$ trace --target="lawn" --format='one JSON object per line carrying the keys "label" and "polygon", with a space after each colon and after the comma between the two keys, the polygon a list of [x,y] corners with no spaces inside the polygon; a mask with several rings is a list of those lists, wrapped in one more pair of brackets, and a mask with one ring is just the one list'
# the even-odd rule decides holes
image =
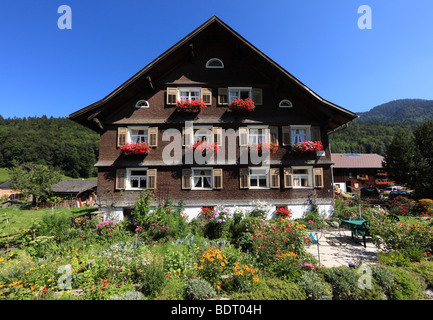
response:
{"label": "lawn", "polygon": [[122,222],[108,221],[102,222],[89,218],[89,210],[77,209],[73,226],[71,223],[71,212],[64,209],[28,211],[8,209],[6,215],[14,216],[14,222],[20,232],[20,247],[0,253],[0,299],[51,300],[197,300],[226,298],[236,300],[374,300],[426,299],[425,290],[433,287],[433,262],[430,253],[433,247],[432,224],[429,220],[405,214],[399,223],[383,221],[388,212],[374,208],[364,208],[363,216],[370,217],[374,243],[387,249],[380,252],[380,264],[368,266],[370,281],[367,287],[359,285],[359,269],[364,266],[327,268],[322,266],[304,249],[311,244],[309,228],[318,226],[330,228],[355,204],[337,204],[338,210],[331,220],[324,220],[313,205],[302,219],[293,220],[288,213],[273,220],[264,220],[270,206],[259,205],[248,211],[230,211],[223,206],[203,208],[202,218],[187,221],[183,215],[183,203],[174,205],[168,199],[155,208],[149,206],[154,194],[147,192],[137,203],[130,216]]}

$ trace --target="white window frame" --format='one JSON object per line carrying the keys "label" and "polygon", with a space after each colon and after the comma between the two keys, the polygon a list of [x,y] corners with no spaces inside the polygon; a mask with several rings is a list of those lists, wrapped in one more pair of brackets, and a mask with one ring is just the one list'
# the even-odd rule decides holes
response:
{"label": "white window frame", "polygon": [[[314,185],[313,184],[313,167],[311,166],[292,166],[292,170],[293,188],[296,189],[313,189]],[[307,177],[308,181],[307,179],[308,185],[306,186],[296,185],[296,178],[300,177],[299,178],[303,177]],[[307,170],[307,174],[303,174],[295,173],[296,170]]]}
{"label": "white window frame", "polygon": [[[282,108],[292,108],[293,106],[292,102],[291,101],[287,99],[284,99],[279,102],[279,107]],[[290,105],[287,106],[282,104],[287,103]]]}
{"label": "white window frame", "polygon": [[[221,59],[216,58],[212,58],[208,60],[206,64],[206,68],[224,68],[224,64]],[[210,63],[214,61],[217,61],[222,65],[218,66],[211,66]]]}
{"label": "white window frame", "polygon": [[[248,175],[249,183],[249,189],[259,189],[263,190],[266,189],[270,189],[270,171],[268,167],[249,167],[248,170],[249,177]],[[259,176],[265,176],[266,178],[266,186],[252,186],[252,177],[261,177]],[[253,171],[256,170],[266,170],[266,172],[264,175],[262,174],[254,174]]]}
{"label": "white window frame", "polygon": [[193,138],[192,136],[193,141],[192,142],[194,143],[203,140],[196,140],[196,131],[201,130],[207,130],[207,132],[206,132],[209,136],[209,141],[205,141],[212,144],[214,139],[213,136],[213,126],[194,126],[193,129]]}
{"label": "white window frame", "polygon": [[[191,168],[191,190],[213,190],[213,168],[211,167],[195,167]],[[196,187],[195,185],[195,181],[194,181],[197,176],[202,178],[209,177],[206,175],[203,176],[199,175],[195,175],[195,170],[199,170],[210,171],[210,177],[209,175],[210,181],[210,187]]]}
{"label": "white window frame", "polygon": [[145,143],[149,144],[149,127],[147,126],[128,126],[127,143],[129,143],[133,142],[133,138],[132,133],[133,130],[145,130],[147,133],[147,142]]}
{"label": "white window frame", "polygon": [[[183,99],[192,100],[200,100],[201,98],[201,87],[178,87],[178,101]],[[196,99],[191,99],[191,92],[198,92],[198,97],[197,95]],[[188,97],[186,98],[181,96],[182,91],[183,92],[187,92],[188,93]]]}
{"label": "white window frame", "polygon": [[[125,190],[145,190],[147,187],[148,183],[147,174],[148,168],[144,168],[140,167],[141,168],[128,168],[126,169],[126,173]],[[141,177],[145,176],[146,180],[146,186],[144,187],[133,187],[132,184],[132,178],[136,176],[137,177]],[[142,171],[146,174],[142,175],[132,175],[132,171]]]}
{"label": "white window frame", "polygon": [[262,132],[263,140],[262,142],[264,143],[268,143],[269,141],[269,126],[258,126],[250,125],[252,126],[248,126],[248,144],[257,143],[258,143],[258,138],[256,142],[252,142],[251,136],[252,137],[257,136],[257,139],[259,135],[254,134],[254,130],[264,130],[264,132]]}
{"label": "white window frame", "polygon": [[295,144],[294,139],[295,136],[300,136],[299,134],[295,134],[294,135],[293,130],[305,130],[306,132],[304,141],[307,141],[311,140],[311,126],[309,125],[291,125],[290,128],[291,144]]}
{"label": "white window frame", "polygon": [[237,92],[239,93],[239,97],[237,98],[241,98],[241,91],[245,91],[244,92],[248,91],[248,96],[251,100],[252,98],[252,87],[228,87],[228,102],[230,106],[234,97],[232,100],[231,93],[233,92]]}
{"label": "white window frame", "polygon": [[[138,101],[137,102],[135,106],[135,108],[139,109],[140,108],[149,108],[149,102],[146,100],[142,99]],[[141,103],[143,102],[146,104],[141,106],[139,104]]]}

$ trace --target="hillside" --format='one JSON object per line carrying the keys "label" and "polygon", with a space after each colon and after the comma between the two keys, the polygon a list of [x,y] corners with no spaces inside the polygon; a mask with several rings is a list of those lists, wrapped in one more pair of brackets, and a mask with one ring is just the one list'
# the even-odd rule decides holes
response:
{"label": "hillside", "polygon": [[331,145],[332,152],[337,153],[377,153],[384,156],[394,135],[400,128],[409,134],[420,124],[426,121],[433,119],[433,100],[409,99],[401,99],[392,101],[375,107],[367,112],[357,114],[361,117],[351,123],[348,128],[335,132],[329,136]]}
{"label": "hillside", "polygon": [[[86,178],[97,175],[94,165],[98,159],[99,138],[98,134],[66,118],[58,118],[36,117],[5,119],[0,116],[0,168],[12,167],[14,161],[23,162],[30,162],[47,165],[57,169],[67,176],[74,178]],[[4,176],[3,173],[0,178]]]}
{"label": "hillside", "polygon": [[388,102],[372,108],[370,111],[357,114],[360,116],[359,121],[401,123],[421,123],[433,119],[433,100],[411,99],[401,99]]}

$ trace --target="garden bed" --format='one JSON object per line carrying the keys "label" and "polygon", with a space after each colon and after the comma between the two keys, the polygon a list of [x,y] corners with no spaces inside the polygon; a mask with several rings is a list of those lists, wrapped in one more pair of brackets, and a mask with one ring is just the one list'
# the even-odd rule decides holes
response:
{"label": "garden bed", "polygon": [[[425,290],[433,287],[433,263],[430,256],[431,238],[431,225],[429,220],[420,221],[420,226],[386,224],[380,231],[373,222],[374,235],[372,243],[387,249],[379,252],[376,264],[368,264],[371,277],[370,287],[364,289],[359,285],[361,262],[356,260],[352,266],[324,267],[309,250],[315,248],[310,234],[331,227],[351,206],[336,203],[335,220],[324,221],[313,205],[302,219],[295,221],[288,217],[269,221],[263,218],[269,213],[264,205],[247,212],[238,211],[230,212],[224,207],[214,207],[211,213],[205,207],[202,217],[188,222],[183,215],[183,203],[174,205],[168,199],[155,208],[149,207],[154,195],[148,191],[142,195],[129,218],[122,222],[99,222],[88,214],[76,218],[72,226],[70,216],[56,211],[44,215],[32,226],[23,229],[19,237],[19,248],[0,254],[0,299],[13,300],[19,299],[118,300],[192,300],[215,299],[257,300],[406,299],[426,299]],[[396,248],[392,233],[397,230],[405,248]],[[383,213],[366,210],[362,213],[380,221]]]}

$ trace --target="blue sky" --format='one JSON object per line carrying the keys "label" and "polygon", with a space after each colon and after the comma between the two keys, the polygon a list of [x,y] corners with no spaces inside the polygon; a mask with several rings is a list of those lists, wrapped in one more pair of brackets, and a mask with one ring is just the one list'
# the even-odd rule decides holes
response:
{"label": "blue sky", "polygon": [[[302,0],[260,1],[248,0],[188,1],[93,0],[89,1],[77,0],[1,0],[0,5],[0,114],[5,118],[36,116],[64,117],[104,97],[169,48],[215,14],[259,49],[322,97],[354,112],[362,112],[392,100],[408,98],[433,99],[433,0]],[[59,30],[57,22],[61,15],[57,11],[60,5],[69,5],[72,11],[72,29]],[[368,5],[372,12],[372,29],[358,29],[358,7]]]}

